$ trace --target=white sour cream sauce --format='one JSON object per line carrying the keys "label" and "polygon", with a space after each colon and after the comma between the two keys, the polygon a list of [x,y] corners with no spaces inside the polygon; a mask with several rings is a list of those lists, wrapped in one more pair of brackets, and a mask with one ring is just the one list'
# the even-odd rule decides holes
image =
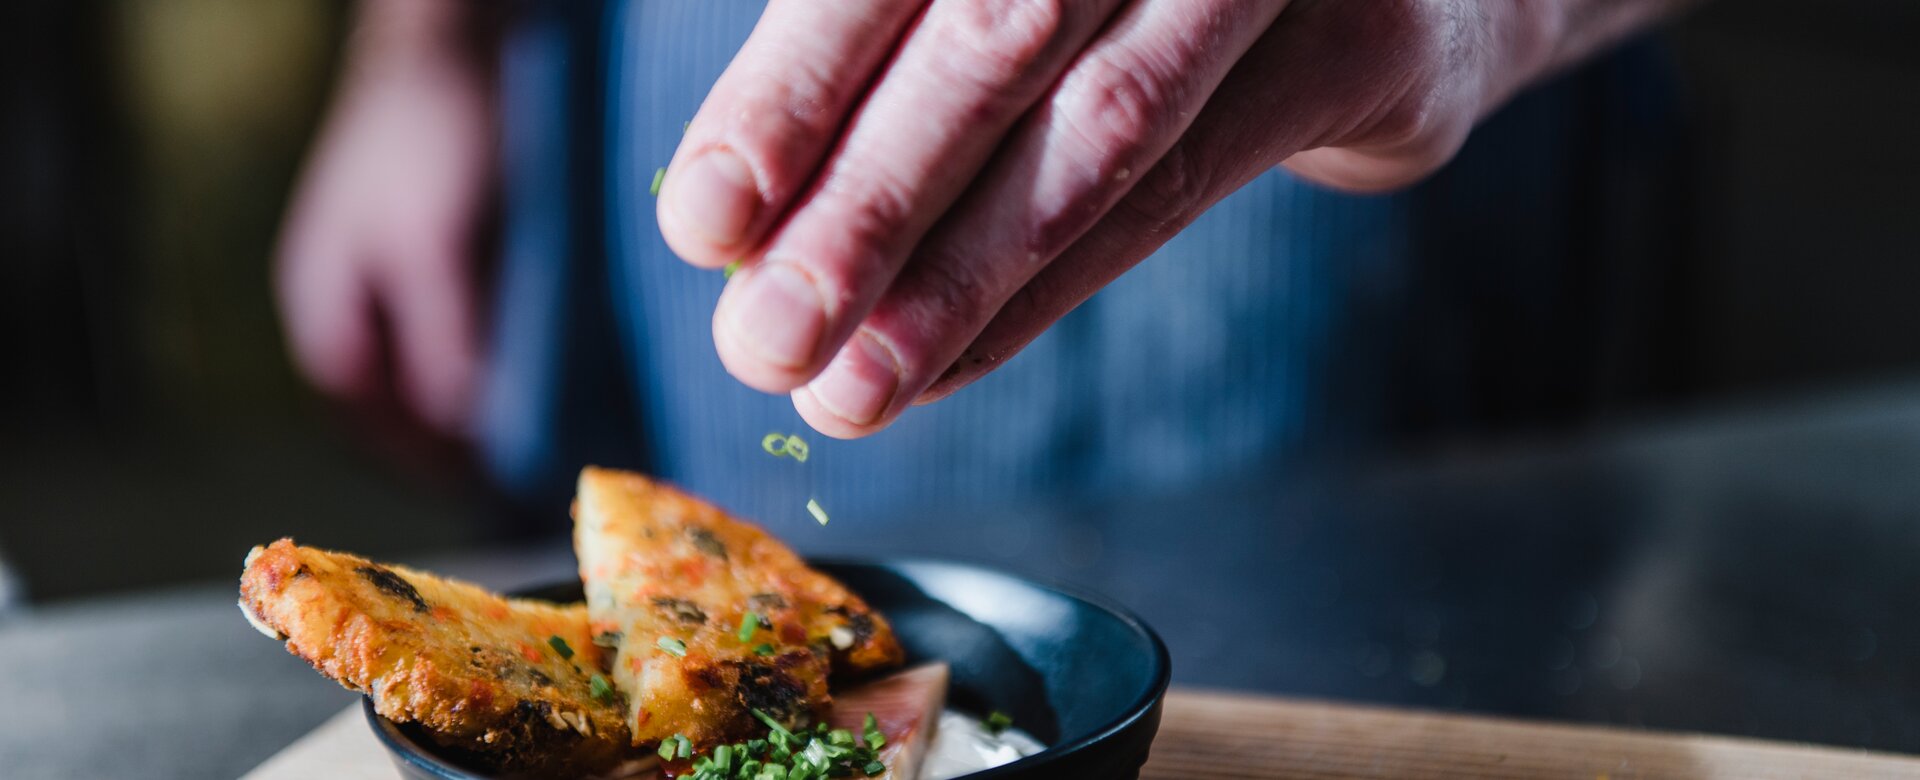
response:
{"label": "white sour cream sauce", "polygon": [[1026,732],[1011,727],[996,735],[990,733],[979,719],[951,709],[942,712],[920,774],[921,780],[947,780],[1010,763],[1018,759],[1044,750],[1045,746]]}

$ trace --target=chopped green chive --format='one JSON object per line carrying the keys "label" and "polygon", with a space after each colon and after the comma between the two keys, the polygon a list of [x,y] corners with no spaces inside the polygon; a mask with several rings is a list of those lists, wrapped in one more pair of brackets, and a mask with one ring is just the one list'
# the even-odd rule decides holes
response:
{"label": "chopped green chive", "polygon": [[[664,760],[692,760],[679,776],[691,780],[825,780],[829,778],[876,777],[884,775],[886,767],[875,747],[854,744],[852,732],[842,729],[830,729],[824,721],[793,733],[761,709],[750,708],[751,713],[770,729],[767,738],[714,746],[706,755],[694,756],[685,735],[676,734],[661,743],[658,752]],[[877,732],[877,726],[870,715],[863,730]]]}
{"label": "chopped green chive", "polygon": [[661,650],[677,657],[684,658],[687,654],[687,646],[683,641],[675,638],[667,637],[660,637],[655,645]]}
{"label": "chopped green chive", "polygon": [[984,724],[987,731],[992,734],[999,735],[1012,726],[1013,722],[1012,717],[1003,712],[995,710],[989,715]]}
{"label": "chopped green chive", "polygon": [[556,635],[549,637],[548,643],[563,660],[572,658],[575,653],[564,639]]}
{"label": "chopped green chive", "polygon": [[758,614],[750,611],[743,614],[739,627],[736,634],[739,641],[743,643],[749,642],[761,625],[762,619]]}
{"label": "chopped green chive", "polygon": [[763,643],[752,648],[752,652],[758,656],[770,656],[774,654],[774,648],[769,644]]}
{"label": "chopped green chive", "polygon": [[666,167],[656,169],[650,187],[650,195],[657,197],[659,195],[666,173]]}
{"label": "chopped green chive", "polygon": [[803,463],[807,461],[810,452],[810,448],[806,441],[795,435],[788,435],[777,432],[771,432],[763,437],[761,446],[764,451],[776,457],[792,457],[797,461]]}
{"label": "chopped green chive", "polygon": [[759,720],[768,726],[773,733],[779,735],[789,741],[797,741],[795,735],[776,720],[758,708],[751,708],[752,714]]}
{"label": "chopped green chive", "polygon": [[827,513],[821,506],[816,499],[810,498],[806,506],[807,509],[820,525],[824,526],[828,524],[829,520]]}
{"label": "chopped green chive", "polygon": [[736,259],[725,266],[722,270],[724,279],[730,279],[736,274],[743,264],[743,260]]}
{"label": "chopped green chive", "polygon": [[605,677],[597,673],[590,676],[589,684],[591,697],[596,701],[610,701],[613,697],[613,688]]}

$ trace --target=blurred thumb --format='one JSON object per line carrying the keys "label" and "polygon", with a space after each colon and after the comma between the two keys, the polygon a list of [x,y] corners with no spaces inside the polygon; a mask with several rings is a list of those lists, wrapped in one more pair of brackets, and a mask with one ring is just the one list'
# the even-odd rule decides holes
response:
{"label": "blurred thumb", "polygon": [[393,277],[380,287],[391,330],[399,391],[415,414],[446,435],[465,436],[470,432],[482,357],[477,284],[462,247],[430,243],[382,265]]}
{"label": "blurred thumb", "polygon": [[379,351],[373,293],[362,266],[343,243],[301,236],[302,231],[294,230],[279,252],[275,276],[275,288],[290,352],[299,371],[324,393],[349,400],[364,400],[379,391]]}

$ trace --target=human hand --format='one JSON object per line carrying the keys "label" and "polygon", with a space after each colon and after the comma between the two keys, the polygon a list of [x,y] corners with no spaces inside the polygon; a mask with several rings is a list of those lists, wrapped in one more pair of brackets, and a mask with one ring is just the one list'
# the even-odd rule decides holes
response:
{"label": "human hand", "polygon": [[694,119],[667,173],[659,205],[660,226],[672,250],[697,266],[715,268],[744,259],[718,303],[713,326],[719,356],[735,378],[766,392],[789,392],[803,417],[823,433],[850,438],[878,431],[913,404],[942,398],[994,369],[1063,315],[1157,248],[1210,206],[1274,165],[1337,189],[1376,191],[1413,183],[1451,158],[1475,122],[1526,83],[1642,23],[1676,0],[1000,0],[849,0],[833,3],[775,0]]}
{"label": "human hand", "polygon": [[326,393],[357,404],[380,404],[395,394],[415,415],[446,434],[466,433],[482,357],[476,272],[480,235],[496,172],[491,45],[475,40],[461,0],[371,0],[365,4],[341,87],[292,200],[277,253],[276,289],[292,354],[305,376]]}

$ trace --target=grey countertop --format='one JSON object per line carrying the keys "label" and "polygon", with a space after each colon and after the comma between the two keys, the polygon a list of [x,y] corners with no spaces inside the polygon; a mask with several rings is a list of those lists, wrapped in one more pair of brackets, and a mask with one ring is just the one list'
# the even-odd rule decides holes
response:
{"label": "grey countertop", "polygon": [[[785,534],[813,555],[902,555],[975,561],[1101,593],[1138,611],[1164,634],[1174,654],[1177,683],[1549,719],[1706,731],[1920,753],[1920,545],[1920,389],[1692,419],[1576,443],[1535,443],[1366,466],[1275,469],[1182,495],[1065,503],[870,527],[837,517],[832,529]],[[0,619],[0,773],[9,778],[236,777],[353,699],[246,626],[233,608],[234,587],[226,584],[65,605]],[[563,539],[523,549],[413,562],[505,588],[568,576],[572,561]]]}

